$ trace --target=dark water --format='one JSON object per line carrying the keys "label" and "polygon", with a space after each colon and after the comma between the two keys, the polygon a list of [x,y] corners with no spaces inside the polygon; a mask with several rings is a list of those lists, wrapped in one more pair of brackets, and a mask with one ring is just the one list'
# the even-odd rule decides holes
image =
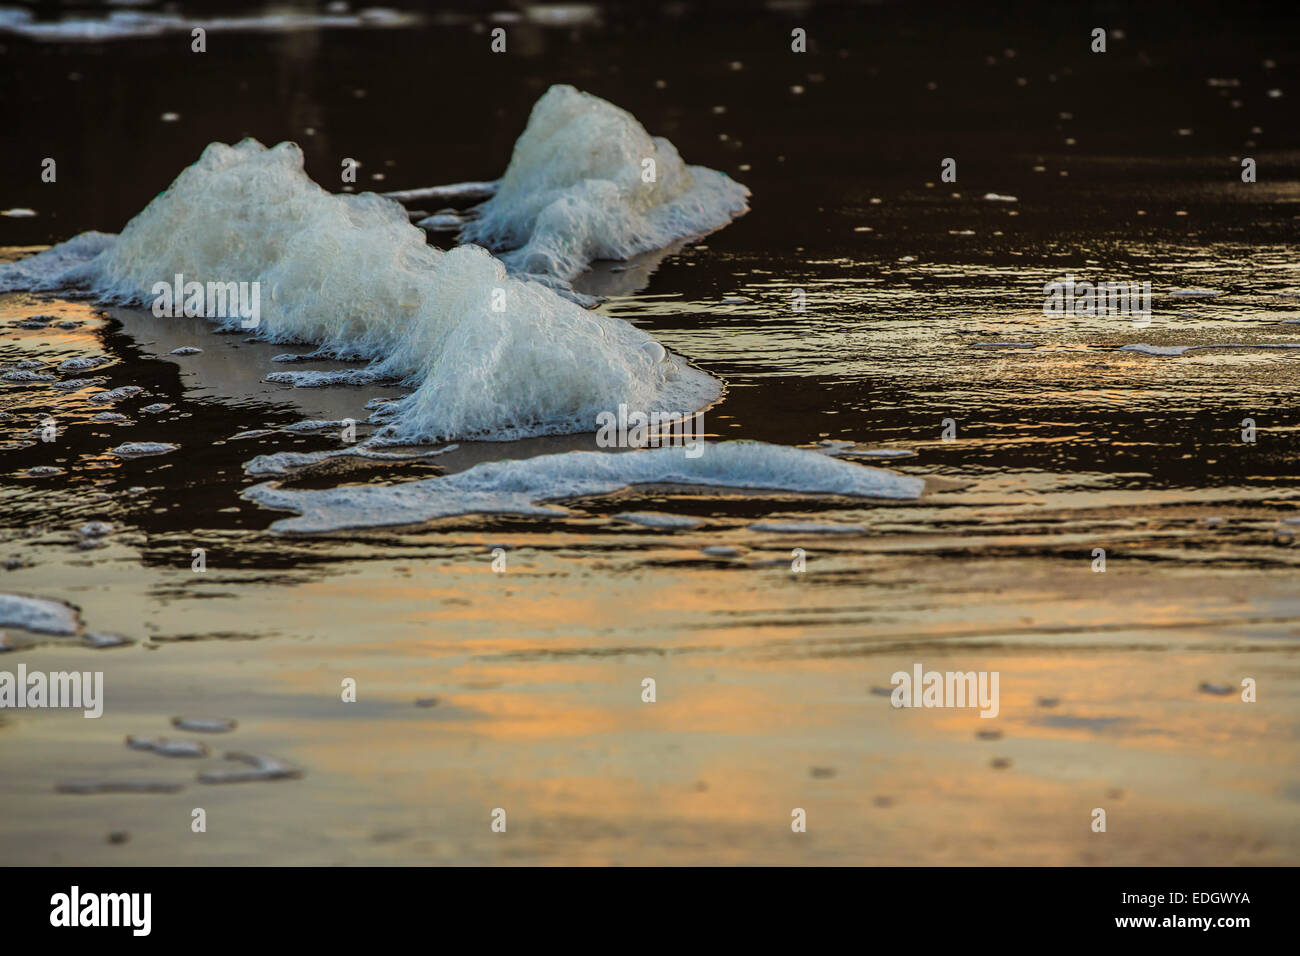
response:
{"label": "dark water", "polygon": [[[1289,328],[1268,322],[1294,315],[1296,288],[1298,132],[1292,107],[1297,65],[1284,40],[1293,21],[1268,7],[1236,7],[1230,15],[1183,7],[1136,11],[1104,6],[1064,14],[1011,6],[998,13],[904,5],[779,7],[729,6],[595,7],[580,26],[550,27],[504,17],[509,52],[490,53],[487,17],[430,12],[420,27],[269,34],[212,32],[206,54],[190,53],[188,34],[73,45],[6,37],[0,66],[10,137],[0,161],[9,206],[37,208],[36,218],[0,220],[0,242],[19,247],[59,241],[87,228],[116,231],[211,141],[295,139],[306,150],[308,174],[329,186],[344,156],[358,158],[372,189],[397,189],[498,175],[535,99],[553,82],[569,82],[629,109],[653,133],[671,138],[690,162],[725,170],[754,190],[753,212],[695,249],[668,256],[638,298],[611,306],[733,386],[716,419],[728,434],[794,444],[818,438],[918,439],[954,417],[964,438],[1000,439],[941,450],[945,466],[1140,472],[1151,487],[1285,480],[1295,468],[1277,441],[1209,463],[1247,413],[1284,434],[1298,423],[1288,395],[1291,355],[1209,353],[1170,362],[1088,349],[1132,343],[1290,342]],[[1155,327],[1140,335],[1122,323],[1048,323],[1041,317],[1042,283],[1069,274],[1095,280],[1151,281],[1155,296]],[[1124,31],[1104,55],[1088,52],[1094,24]],[[1030,340],[1029,354],[972,353],[973,344]],[[1224,293],[1212,301],[1169,298],[1174,289],[1209,286]],[[1258,183],[1242,184],[1237,157],[1257,159]],[[789,52],[792,27],[808,30],[809,52]],[[38,180],[44,156],[59,160],[57,184]],[[958,183],[939,182],[942,158],[957,159]],[[807,290],[807,313],[792,313],[790,289]],[[1018,196],[1016,204],[982,201],[987,192]],[[750,297],[747,306],[718,305],[726,294]],[[1005,443],[1011,434],[1049,440]]]}
{"label": "dark water", "polygon": [[[710,411],[710,434],[802,446],[833,439],[918,451],[895,468],[941,480],[921,503],[900,509],[916,529],[963,532],[1015,528],[1029,535],[1012,552],[1086,555],[1070,532],[1138,521],[1136,550],[1156,560],[1200,564],[1207,552],[1255,567],[1295,567],[1292,538],[1278,522],[1294,509],[1300,415],[1294,397],[1300,327],[1300,136],[1292,110],[1300,64],[1288,42],[1295,16],[1267,6],[1057,9],[1014,6],[995,12],[911,5],[672,5],[576,7],[559,27],[520,11],[418,10],[419,24],[394,28],[210,32],[207,53],[191,53],[186,31],[100,42],[47,42],[5,33],[0,68],[10,140],[0,156],[8,206],[35,208],[34,218],[0,217],[0,240],[11,258],[87,229],[118,230],[211,141],[295,139],[305,149],[308,174],[330,187],[345,156],[361,160],[363,188],[394,190],[500,175],[534,100],[554,82],[569,82],[629,109],[654,134],[670,137],[687,161],[723,170],[752,188],[752,212],[704,241],[644,257],[629,271],[602,263],[577,286],[611,298],[601,309],[635,323],[727,384],[726,400]],[[244,462],[259,452],[334,448],[332,437],[228,439],[241,431],[281,427],[302,417],[301,396],[258,383],[273,351],[185,328],[228,351],[190,380],[143,315],[65,304],[85,326],[75,332],[16,329],[15,322],[51,303],[8,296],[3,359],[53,361],[101,349],[114,358],[105,387],[136,383],[173,408],[124,428],[93,423],[87,391],[54,395],[43,385],[5,384],[13,535],[61,527],[79,517],[124,521],[146,532],[140,560],[169,567],[182,562],[195,528],[234,536],[218,548],[226,565],[301,569],[305,557],[261,536],[273,517],[240,498]],[[1153,317],[1139,328],[1127,317],[1045,318],[1042,285],[1066,277],[1151,283]],[[452,456],[395,469],[402,479],[592,443],[589,436],[466,447]],[[178,442],[182,456],[121,463],[101,457],[120,440]],[[29,430],[48,413],[69,424],[59,444],[35,442]],[[1120,350],[1127,344],[1207,347],[1172,357]],[[1250,509],[1243,520],[1209,528],[1197,521],[1237,505]],[[259,12],[252,6],[185,9],[194,19]],[[385,480],[395,470],[355,464],[347,481]],[[1111,30],[1104,55],[1088,49],[1095,24]],[[67,472],[38,480],[18,477],[27,468],[55,465]],[[58,158],[57,183],[38,180],[44,156]],[[491,53],[489,29],[507,29],[507,53]],[[770,501],[732,505],[751,518],[770,513]],[[807,30],[808,53],[790,52],[793,28]],[[1258,181],[1242,182],[1240,158],[1257,160]],[[372,395],[333,389],[344,408]],[[957,182],[941,181],[940,162],[956,159]],[[501,518],[467,520],[472,527],[516,526]],[[298,479],[316,487],[337,483],[329,474]],[[1257,426],[1256,442],[1241,440],[1245,419]],[[704,515],[728,513],[716,500],[699,506]],[[338,558],[325,547],[307,561]]]}

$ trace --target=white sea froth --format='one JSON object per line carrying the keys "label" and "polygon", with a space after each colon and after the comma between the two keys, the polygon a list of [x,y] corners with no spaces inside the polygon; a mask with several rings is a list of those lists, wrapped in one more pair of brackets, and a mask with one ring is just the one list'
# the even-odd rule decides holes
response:
{"label": "white sea froth", "polygon": [[494,197],[477,207],[477,215],[463,230],[462,239],[502,252],[502,258],[514,271],[571,279],[599,259],[621,260],[720,228],[747,210],[748,189],[723,173],[697,166],[687,166],[669,140],[650,136],[634,116],[606,101],[566,85],[555,85],[537,101]]}
{"label": "white sea froth", "polygon": [[698,458],[688,458],[683,448],[659,448],[620,453],[574,452],[484,463],[448,476],[381,486],[346,486],[323,490],[286,489],[265,482],[245,490],[244,497],[272,509],[298,512],[299,516],[275,522],[270,530],[281,533],[323,533],[352,528],[409,525],[449,516],[486,513],[562,516],[565,510],[541,504],[548,500],[610,493],[635,484],[679,484],[898,499],[916,498],[925,486],[921,479],[845,462],[809,450],[752,442],[709,444]]}
{"label": "white sea froth", "polygon": [[167,454],[178,449],[180,446],[171,443],[149,442],[133,442],[119,445],[108,452],[116,457],[125,459],[147,457]]}
{"label": "white sea froth", "polygon": [[13,627],[33,632],[60,635],[74,635],[80,627],[79,616],[75,609],[61,602],[13,594],[0,594],[0,627]]}
{"label": "white sea froth", "polygon": [[1179,356],[1195,351],[1216,349],[1221,350],[1283,350],[1300,348],[1300,343],[1233,343],[1198,345],[1183,345],[1163,346],[1142,343],[1122,346],[1119,350],[1158,356]]}
{"label": "white sea froth", "polygon": [[[274,342],[315,344],[323,354],[372,361],[355,379],[397,379],[415,390],[395,405],[385,436],[411,442],[475,437],[496,440],[593,430],[597,413],[625,404],[646,413],[691,413],[719,397],[720,383],[668,352],[645,333],[620,320],[588,312],[539,285],[509,278],[502,263],[480,248],[465,245],[445,253],[429,245],[398,203],[373,194],[331,195],[305,176],[301,149],[288,142],[269,149],[250,138],[233,147],[215,142],[115,238],[92,232],[15,264],[0,266],[0,289],[77,288],[105,300],[141,305],[153,302],[153,288],[181,273],[187,282],[260,282],[260,336]],[[302,385],[322,376],[284,376]],[[240,318],[215,320],[235,328]]]}
{"label": "white sea froth", "polygon": [[36,20],[30,11],[3,6],[0,10],[0,33],[8,32],[39,41],[70,42],[98,42],[156,36],[201,28],[210,33],[225,32],[289,32],[307,30],[410,26],[420,21],[417,15],[385,8],[377,8],[333,14],[287,11],[262,14],[191,18],[180,14],[146,11],[114,11],[105,16],[70,16],[56,21]]}
{"label": "white sea froth", "polygon": [[687,516],[667,514],[652,512],[623,512],[613,516],[614,520],[640,525],[646,527],[664,530],[691,529],[697,527],[701,524],[701,520]]}
{"label": "white sea froth", "polygon": [[245,474],[258,477],[284,475],[334,459],[350,457],[397,462],[414,461],[443,454],[460,447],[456,444],[420,453],[395,453],[378,451],[366,444],[359,444],[338,449],[314,452],[285,451],[259,456],[244,464]]}

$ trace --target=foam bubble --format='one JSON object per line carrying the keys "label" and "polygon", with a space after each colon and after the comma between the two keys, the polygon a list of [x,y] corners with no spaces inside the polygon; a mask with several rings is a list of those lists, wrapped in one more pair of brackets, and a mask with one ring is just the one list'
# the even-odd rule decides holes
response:
{"label": "foam bubble", "polygon": [[178,449],[180,446],[171,443],[149,442],[129,442],[110,449],[109,454],[125,459],[145,457],[167,454]]}
{"label": "foam bubble", "polygon": [[[623,259],[717,229],[747,211],[748,189],[721,172],[685,164],[669,140],[651,136],[631,114],[599,98],[566,85],[554,85],[536,103],[494,197],[477,207],[477,217],[466,225],[461,238],[503,252],[502,258],[512,270],[571,279],[599,259]],[[653,161],[653,181],[648,182],[648,162]]]}
{"label": "foam bubble", "polygon": [[208,747],[199,741],[175,740],[164,738],[147,738],[129,734],[126,739],[126,745],[133,749],[151,751],[163,756],[176,757],[206,757],[208,753]]}
{"label": "foam bubble", "polygon": [[0,374],[0,378],[7,382],[18,384],[48,383],[56,381],[56,376],[49,374],[26,369],[18,369]]}
{"label": "foam bubble", "polygon": [[665,530],[686,529],[692,529],[699,526],[703,522],[699,519],[686,516],[651,512],[624,512],[613,516],[614,520],[640,525],[646,527]]}
{"label": "foam bubble", "polygon": [[325,420],[312,419],[300,421],[283,427],[283,431],[296,434],[301,433],[313,433],[325,431],[333,431],[343,429],[350,423],[346,420]]}
{"label": "foam bubble", "polygon": [[123,386],[92,395],[89,401],[100,404],[110,404],[130,398],[145,391],[141,386]]}
{"label": "foam bubble", "polygon": [[84,388],[101,386],[109,380],[106,376],[97,376],[95,377],[68,379],[53,383],[51,387],[56,389],[70,391],[80,390]]}
{"label": "foam bubble", "polygon": [[58,367],[60,371],[68,372],[71,371],[84,371],[104,364],[110,361],[106,356],[99,355],[97,356],[86,356],[69,359],[61,363]]}
{"label": "foam bubble", "polygon": [[271,756],[244,752],[226,752],[225,759],[248,764],[252,769],[244,770],[211,770],[200,772],[197,778],[199,782],[208,784],[246,782],[300,778],[303,774],[301,770],[290,765],[279,758]]}
{"label": "foam bubble", "polygon": [[375,383],[379,377],[365,370],[350,369],[326,371],[311,370],[287,372],[275,372],[266,376],[266,381],[279,384],[285,384],[301,388],[317,388],[343,386],[361,386]]}

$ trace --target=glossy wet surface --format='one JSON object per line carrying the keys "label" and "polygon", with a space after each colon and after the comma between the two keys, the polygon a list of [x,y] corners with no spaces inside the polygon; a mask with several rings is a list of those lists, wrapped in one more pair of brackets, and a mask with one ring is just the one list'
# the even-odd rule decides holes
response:
{"label": "glossy wet surface", "polygon": [[[210,332],[199,322],[25,294],[0,295],[0,366],[55,380],[3,379],[2,590],[78,605],[86,633],[122,634],[133,643],[105,649],[8,628],[3,668],[105,670],[105,717],[7,710],[0,717],[0,858],[14,862],[1295,863],[1300,624],[1297,368],[1300,361],[1300,136],[1291,120],[1298,63],[1279,22],[1246,18],[1213,39],[1198,18],[1130,20],[1104,56],[1087,53],[1088,22],[946,23],[887,7],[743,16],[685,11],[674,20],[601,8],[592,24],[559,28],[506,20],[514,53],[493,56],[473,20],[392,30],[214,34],[201,61],[182,36],[70,45],[0,37],[0,90],[24,109],[1,161],[8,206],[38,214],[0,219],[5,258],[91,228],[116,231],[211,140],[296,138],[321,183],[351,154],[381,190],[498,176],[534,99],[552,82],[570,82],[620,104],[694,163],[724,170],[752,188],[751,213],[705,240],[630,265],[604,265],[577,284],[728,385],[704,421],[710,436],[814,447],[836,441],[915,454],[862,462],[929,479],[920,500],[881,502],[749,492],[643,489],[567,502],[565,518],[459,517],[418,528],[292,539],[268,533],[274,514],[239,497],[256,454],[340,448],[336,432],[285,432],[302,419],[365,419],[365,402],[398,389],[286,389],[265,379],[287,350]],[[429,477],[492,459],[596,447],[592,435],[503,444],[473,443],[417,463],[339,461],[289,480],[302,488]],[[895,710],[876,690],[913,666],[1001,673],[1001,711]],[[1152,315],[1044,317],[1044,285],[1065,279],[1150,283]],[[274,756],[302,776],[214,786],[198,775],[254,769],[225,752]],[[210,756],[180,760],[126,746],[125,737],[202,739]],[[84,780],[165,784],[180,792],[55,793]],[[692,516],[701,524],[671,531],[613,520],[637,510]],[[237,719],[224,735],[176,730],[175,716]],[[861,533],[753,530],[756,522],[859,525]],[[180,445],[169,454],[125,459],[109,453],[129,441]],[[35,178],[44,155],[61,157],[57,185]],[[792,27],[808,28],[810,53],[788,53]],[[1127,345],[1199,347],[1178,356],[1122,349]],[[111,404],[90,397],[123,385],[144,390]],[[208,810],[208,833],[190,833],[192,808]],[[808,810],[808,833],[790,833],[794,807]],[[1108,833],[1088,829],[1095,807],[1108,809]],[[1240,182],[1244,156],[1258,160],[1258,182]],[[957,159],[957,183],[940,181],[942,158]],[[61,362],[92,355],[105,363],[64,371]],[[1242,679],[1257,681],[1258,702],[1239,700]],[[489,830],[496,807],[508,811],[506,834]],[[656,679],[657,702],[642,703],[644,678]],[[55,419],[56,442],[31,433]]]}

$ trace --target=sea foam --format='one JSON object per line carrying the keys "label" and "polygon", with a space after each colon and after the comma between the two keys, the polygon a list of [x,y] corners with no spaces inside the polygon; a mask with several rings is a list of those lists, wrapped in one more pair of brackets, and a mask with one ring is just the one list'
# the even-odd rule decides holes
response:
{"label": "sea foam", "polygon": [[71,14],[57,21],[36,20],[31,12],[20,8],[0,7],[0,33],[13,33],[33,40],[65,43],[82,41],[95,42],[158,36],[176,32],[190,33],[195,27],[210,32],[292,32],[302,30],[407,27],[421,22],[416,14],[384,8],[375,8],[329,14],[287,11],[262,14],[191,18],[177,13],[144,11],[117,11],[101,16]]}
{"label": "sea foam", "polygon": [[[234,146],[214,143],[115,237],[89,232],[28,259],[0,266],[0,290],[73,288],[105,300],[138,305],[151,304],[157,283],[171,283],[175,274],[200,283],[258,282],[260,286],[260,337],[274,342],[315,344],[323,356],[371,360],[365,376],[398,381],[414,390],[392,406],[383,437],[412,442],[465,438],[498,440],[593,430],[596,413],[624,405],[651,413],[691,413],[718,398],[721,384],[667,351],[647,334],[618,319],[590,313],[539,284],[510,278],[501,262],[472,244],[444,252],[429,245],[398,203],[371,193],[330,195],[305,174],[301,149],[291,142],[268,148],[249,138]],[[240,317],[213,320],[237,329]]]}
{"label": "sea foam", "polygon": [[299,516],[275,522],[270,530],[282,533],[322,533],[354,528],[410,525],[444,517],[472,514],[512,514],[557,517],[567,512],[542,502],[571,497],[608,494],[636,484],[673,484],[840,495],[871,498],[912,499],[924,490],[924,480],[842,461],[809,450],[756,442],[738,441],[707,445],[700,457],[689,458],[684,448],[667,447],[624,452],[568,452],[525,459],[485,462],[456,474],[388,485],[344,486],[322,490],[289,489],[265,482],[246,489],[242,496],[271,509],[297,512]]}
{"label": "sea foam", "polygon": [[80,619],[77,610],[63,602],[13,594],[0,594],[0,626],[17,628],[39,633],[59,635],[74,635],[80,628]]}
{"label": "sea foam", "polygon": [[512,271],[570,280],[598,259],[621,260],[720,228],[747,210],[748,189],[725,174],[699,166],[687,166],[669,140],[651,136],[631,114],[606,101],[566,85],[554,85],[537,101],[494,196],[476,208],[477,217],[466,224],[460,238],[497,251]]}

